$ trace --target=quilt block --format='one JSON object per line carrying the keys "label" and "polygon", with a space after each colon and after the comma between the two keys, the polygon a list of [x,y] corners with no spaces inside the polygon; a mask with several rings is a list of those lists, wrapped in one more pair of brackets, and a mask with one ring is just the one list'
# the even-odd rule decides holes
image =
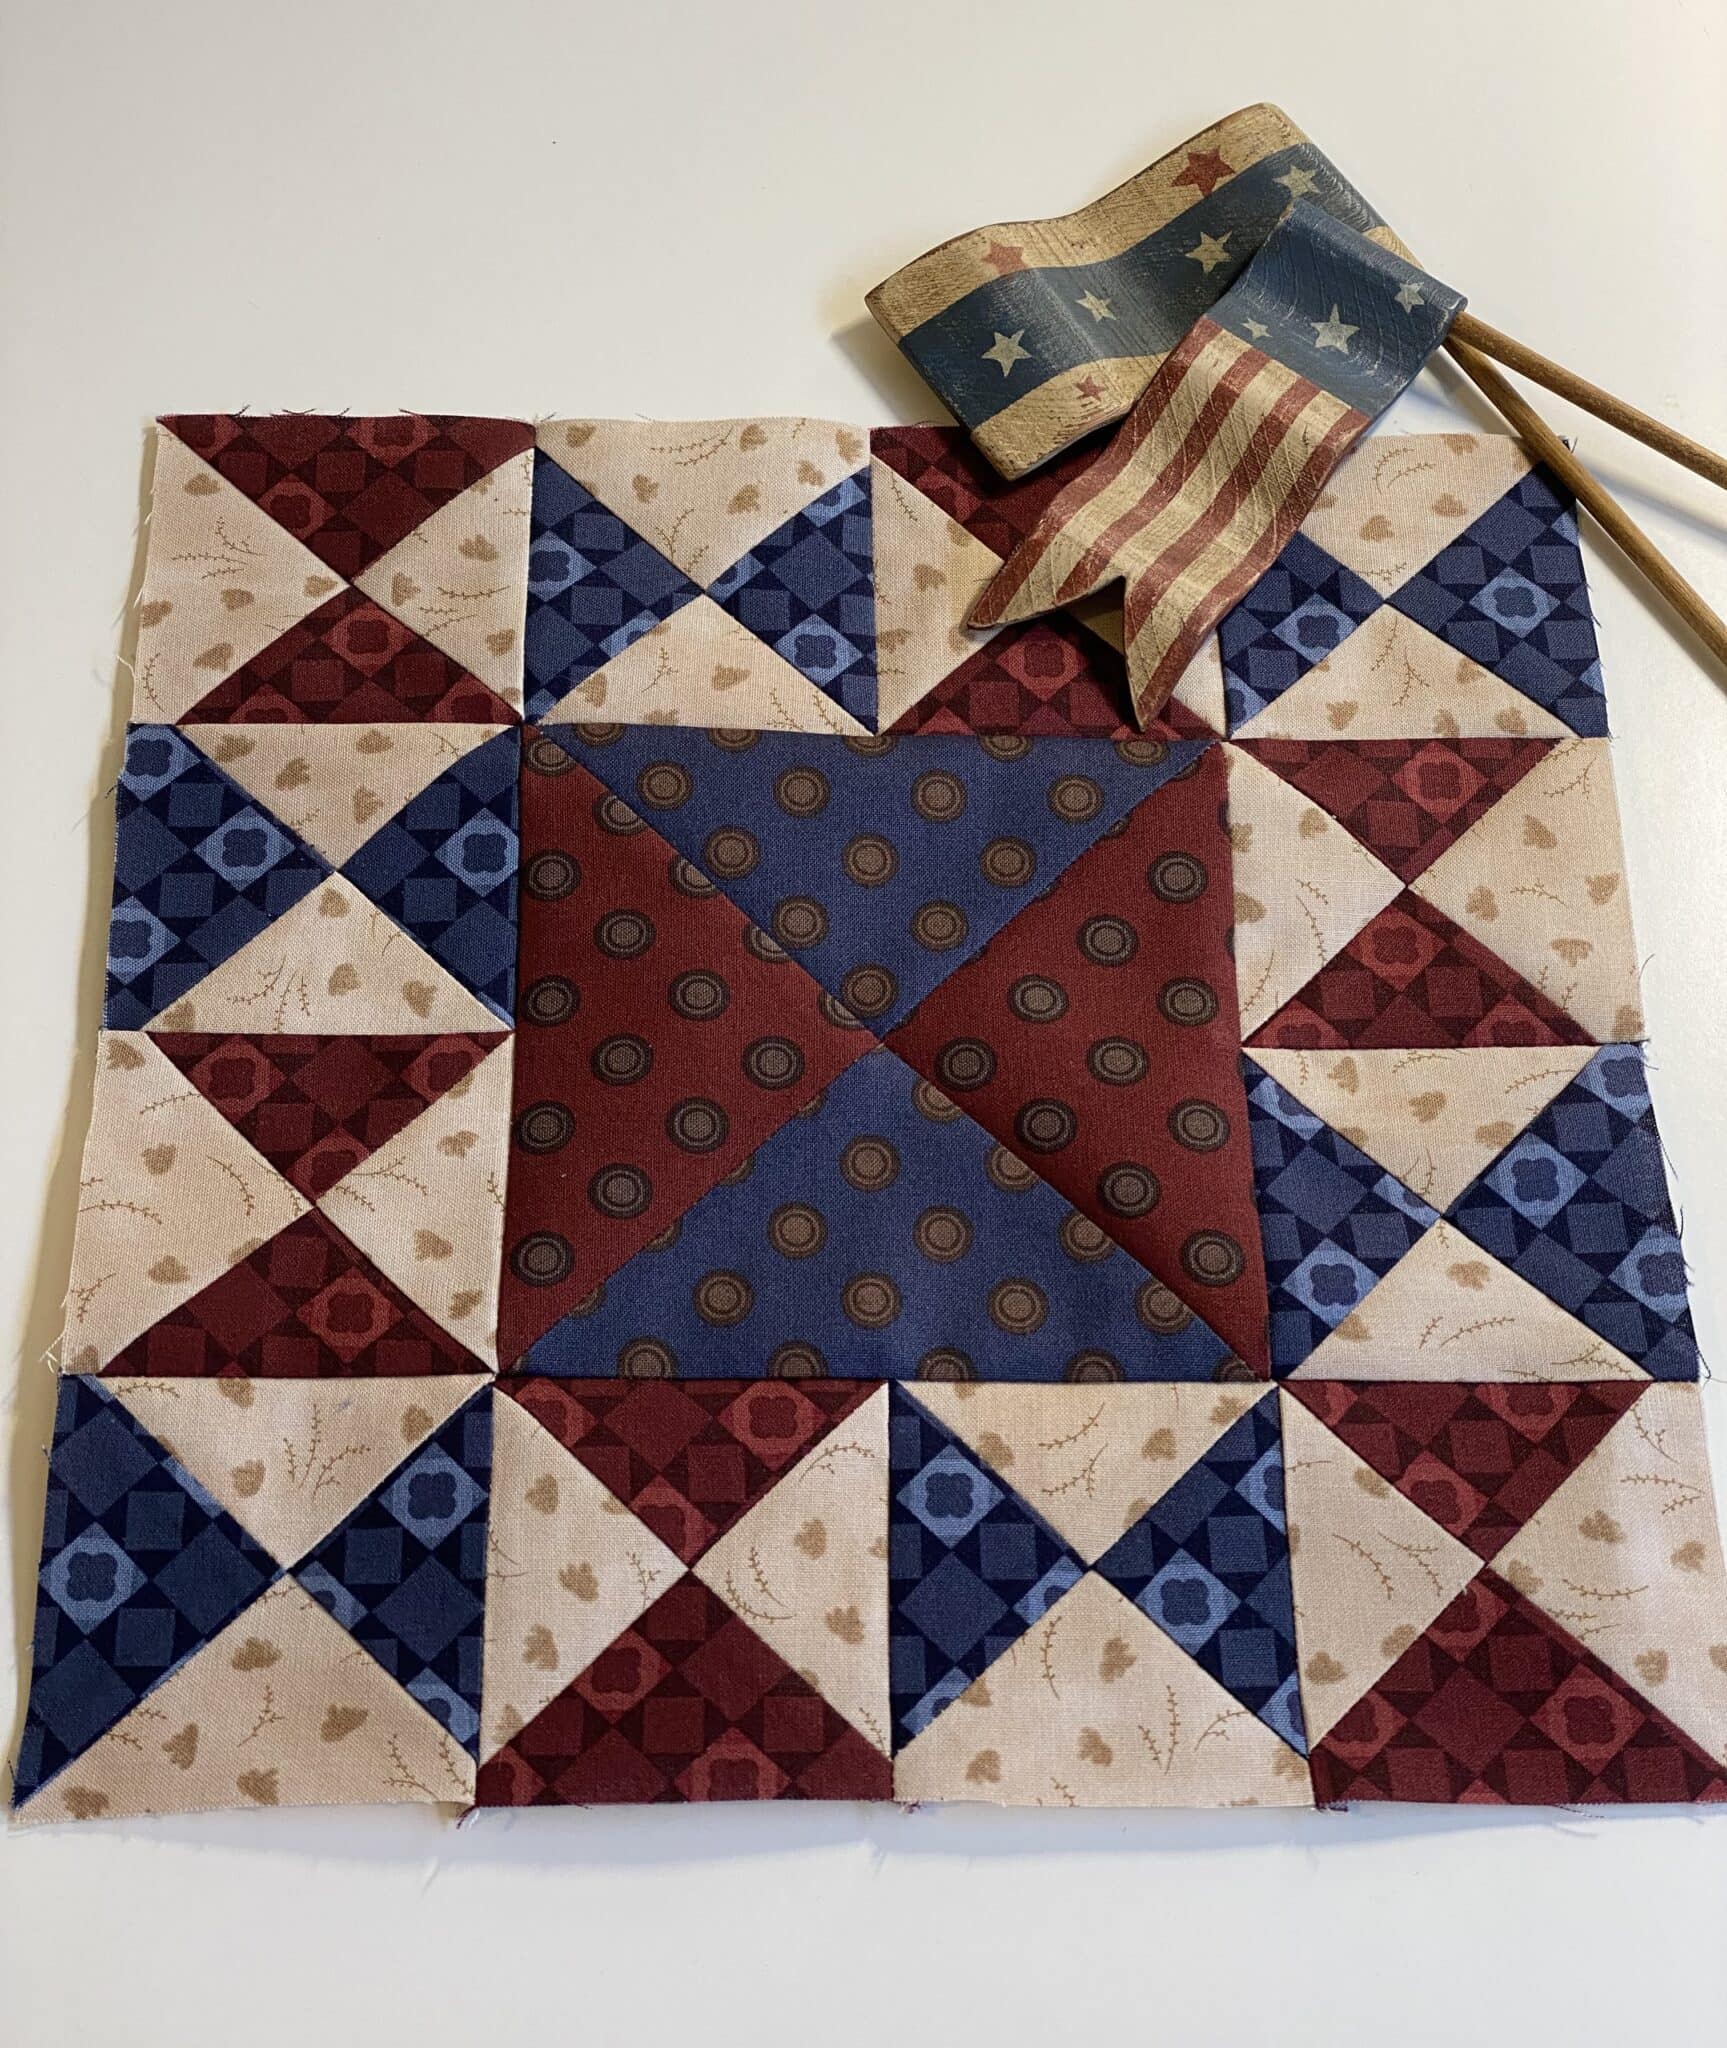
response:
{"label": "quilt block", "polygon": [[1132,720],[1118,630],[1095,608],[981,633],[963,624],[975,596],[1089,450],[1007,485],[953,431],[780,419],[690,423],[285,416],[161,422],[117,837],[106,1007],[83,1173],[15,1807],[26,1821],[306,1802],[507,1805],[787,1798],[1113,1805],[1712,1801],[1727,1797],[1727,1596],[1681,1249],[1651,1102],[1600,665],[1571,507],[1512,442],[1469,435],[1369,439],[1145,730]]}

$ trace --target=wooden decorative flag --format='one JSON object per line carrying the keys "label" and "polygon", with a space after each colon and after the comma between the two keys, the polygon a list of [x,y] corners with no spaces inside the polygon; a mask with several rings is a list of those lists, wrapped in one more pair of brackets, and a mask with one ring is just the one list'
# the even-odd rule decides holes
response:
{"label": "wooden decorative flag", "polygon": [[1118,582],[1124,583],[1124,641],[1134,705],[1142,721],[1162,707],[1207,635],[1270,567],[1310,510],[1336,464],[1438,347],[1463,302],[1459,295],[1303,199],[1297,202],[1233,285],[1166,356],[1123,428],[1103,454],[1056,496],[975,605],[970,622],[990,627],[1032,618]]}

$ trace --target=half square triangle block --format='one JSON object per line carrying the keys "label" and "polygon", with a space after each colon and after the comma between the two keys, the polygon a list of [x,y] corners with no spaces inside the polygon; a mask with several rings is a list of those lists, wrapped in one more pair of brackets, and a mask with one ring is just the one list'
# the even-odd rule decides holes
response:
{"label": "half square triangle block", "polygon": [[787,1799],[887,1799],[893,1791],[889,1760],[862,1736],[703,1582],[686,1574],[480,1769],[477,1798],[481,1806]]}
{"label": "half square triangle block", "polygon": [[913,1398],[895,1387],[890,1394],[889,1617],[890,1696],[896,1749],[923,1731],[1083,1576],[1084,1567],[1068,1545],[961,1441]]}
{"label": "half square triangle block", "polygon": [[405,1377],[482,1372],[482,1362],[421,1310],[321,1212],[314,1209],[301,1216],[153,1323],[103,1367],[103,1376],[323,1378]]}
{"label": "half square triangle block", "polygon": [[502,1034],[378,1035],[328,1036],[156,1033],[155,1045],[294,1187],[314,1201],[475,1069],[485,1054],[502,1042]]}
{"label": "half square triangle block", "polygon": [[269,416],[165,416],[161,423],[336,572],[348,580],[356,578],[435,512],[504,462],[532,446],[533,430],[526,422],[404,413],[369,419],[294,413]]}
{"label": "half square triangle block", "polygon": [[342,867],[343,874],[507,1025],[513,1018],[515,959],[519,734],[509,729],[462,756],[371,837]]}
{"label": "half square triangle block", "polygon": [[817,760],[806,735],[776,732],[751,734],[738,746],[699,730],[664,727],[602,728],[556,727],[557,740],[626,803],[639,806],[659,831],[853,1013],[884,1033],[1124,815],[1200,757],[1208,741],[1128,740],[1106,748],[1086,740],[863,739]]}
{"label": "half square triangle block", "polygon": [[1389,598],[1391,605],[1483,668],[1502,678],[1583,737],[1605,737],[1607,724],[1599,658],[1571,501],[1545,471],[1533,470]]}
{"label": "half square triangle block", "polygon": [[274,1561],[98,1381],[69,1374],[61,1379],[50,1468],[34,1635],[34,1672],[12,1795],[19,1804],[92,1744],[278,1576]]}
{"label": "half square triangle block", "polygon": [[876,723],[876,639],[870,475],[867,467],[814,498],[711,583],[709,592],[727,612],[869,728]]}
{"label": "half square triangle block", "polygon": [[514,710],[455,660],[369,598],[352,588],[339,590],[201,698],[176,722],[388,724],[405,720],[506,724],[516,717]]}
{"label": "half square triangle block", "polygon": [[131,727],[117,792],[115,874],[109,927],[105,1019],[110,1028],[140,1028],[302,899],[329,871],[323,860],[170,726]]}
{"label": "half square triangle block", "polygon": [[1219,631],[1229,723],[1232,731],[1260,712],[1338,648],[1384,602],[1375,589],[1299,532],[1243,601],[1221,621]]}
{"label": "half square triangle block", "polygon": [[524,653],[527,716],[540,718],[573,688],[700,593],[700,586],[542,451],[535,458]]}
{"label": "half square triangle block", "polygon": [[1699,1359],[1688,1302],[1684,1259],[1673,1216],[1641,1051],[1636,1045],[1605,1046],[1487,1170],[1451,1204],[1447,1220],[1656,1379],[1696,1379]]}
{"label": "half square triangle block", "polygon": [[1314,1791],[1321,1804],[1380,1798],[1425,1803],[1545,1804],[1712,1802],[1727,1799],[1727,1775],[1700,1747],[1565,1630],[1491,1570],[1482,1571],[1312,1750]]}
{"label": "half square triangle block", "polygon": [[299,1584],[470,1753],[477,1751],[483,1668],[483,1617],[491,1456],[491,1394],[489,1386],[465,1404],[293,1568]]}
{"label": "half square triangle block", "polygon": [[1506,1045],[1546,1046],[1589,1043],[1583,1027],[1544,993],[1420,895],[1407,888],[1349,940],[1294,997],[1254,1035],[1254,1042],[1291,1049],[1398,1048],[1427,1049]]}
{"label": "half square triangle block", "polygon": [[874,1392],[874,1383],[854,1380],[711,1380],[684,1385],[662,1380],[570,1381],[543,1379],[507,1380],[500,1386],[686,1565],[692,1563]]}
{"label": "half square triangle block", "polygon": [[1276,1396],[1268,1394],[1254,1403],[1096,1562],[1095,1571],[1124,1594],[1239,1701],[1299,1752],[1305,1753],[1284,1495],[1284,1465]]}
{"label": "half square triangle block", "polygon": [[814,1106],[793,1117],[679,1219],[674,1242],[649,1244],[550,1330],[526,1355],[525,1369],[552,1374],[655,1373],[695,1380],[739,1372],[1014,1379],[1215,1379],[1243,1369],[1224,1341],[1164,1284],[885,1048],[876,1047],[837,1077]]}
{"label": "half square triangle block", "polygon": [[1344,1383],[1293,1380],[1287,1389],[1358,1455],[1443,1529],[1490,1562],[1646,1392],[1647,1382],[1463,1384],[1427,1383]]}
{"label": "half square triangle block", "polygon": [[1436,1211],[1300,1103],[1244,1054],[1243,1063],[1254,1151],[1254,1169],[1270,1305],[1270,1342],[1273,1370],[1280,1376],[1293,1370],[1336,1328],[1439,1218]]}

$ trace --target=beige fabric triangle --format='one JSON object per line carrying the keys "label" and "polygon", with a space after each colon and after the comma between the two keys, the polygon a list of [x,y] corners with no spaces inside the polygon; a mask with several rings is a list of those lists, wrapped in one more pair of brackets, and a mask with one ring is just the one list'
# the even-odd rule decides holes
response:
{"label": "beige fabric triangle", "polygon": [[797,417],[684,422],[565,420],[546,422],[539,430],[539,447],[692,580],[705,587],[807,504],[864,467],[868,459],[868,432],[850,424]]}
{"label": "beige fabric triangle", "polygon": [[1472,1381],[1645,1379],[1642,1369],[1443,1220],[1433,1226],[1291,1375],[1302,1379]]}
{"label": "beige fabric triangle", "polygon": [[304,1212],[308,1204],[142,1033],[107,1031],[99,1039],[94,1100],[84,1153],[62,1355],[64,1370],[95,1372],[147,1329]]}
{"label": "beige fabric triangle", "polygon": [[888,1473],[888,1391],[884,1386],[808,1453],[693,1566],[694,1572],[863,1736],[886,1755],[890,1747],[887,1507]]}
{"label": "beige fabric triangle", "polygon": [[1202,719],[1215,732],[1221,734],[1229,730],[1220,650],[1215,634],[1203,643],[1184,671],[1173,692],[1171,701],[1179,703]]}
{"label": "beige fabric triangle", "polygon": [[1576,1047],[1296,1051],[1255,1047],[1252,1058],[1303,1104],[1435,1208],[1444,1211],[1583,1068],[1595,1049]]}
{"label": "beige fabric triangle", "polygon": [[1412,885],[1414,892],[1439,907],[1578,1022],[1596,1041],[1621,1042],[1641,1038],[1644,1024],[1609,741],[1574,738],[1556,748],[1451,846]]}
{"label": "beige fabric triangle", "polygon": [[865,735],[868,729],[706,595],[696,597],[571,690],[540,722],[656,723],[754,730],[783,730],[842,735]]}
{"label": "beige fabric triangle", "polygon": [[132,718],[138,722],[172,723],[342,587],[342,581],[293,536],[164,428],[157,428],[149,514],[150,542],[139,604]]}
{"label": "beige fabric triangle", "polygon": [[271,724],[185,725],[185,735],[291,830],[336,866],[346,862],[372,835],[460,757],[505,729],[501,726],[406,722],[375,726],[352,724]]}
{"label": "beige fabric triangle", "polygon": [[1532,460],[1519,441],[1507,435],[1372,436],[1330,477],[1316,507],[1303,522],[1304,535],[1387,597],[1455,540],[1529,471]]}
{"label": "beige fabric triangle", "polygon": [[474,1763],[443,1727],[293,1581],[281,1581],[267,1591],[26,1803],[16,1817],[24,1824],[238,1807],[396,1803],[472,1804],[475,1781]]}
{"label": "beige fabric triangle", "polygon": [[877,728],[886,730],[952,671],[989,642],[995,629],[971,630],[964,625],[971,608],[1000,567],[1000,557],[970,535],[940,507],[876,459],[871,464],[877,631]]}
{"label": "beige fabric triangle", "polygon": [[522,623],[525,612],[533,469],[531,450],[500,464],[432,514],[355,580],[359,589],[461,665],[514,708],[522,707]]}
{"label": "beige fabric triangle", "polygon": [[1727,1586],[1698,1386],[1653,1385],[1514,1537],[1497,1560],[1497,1570],[1717,1759],[1727,1764]]}
{"label": "beige fabric triangle", "polygon": [[513,1398],[495,1394],[485,1629],[484,1695],[480,1750],[482,1761],[513,1737],[684,1573],[681,1561]]}
{"label": "beige fabric triangle", "polygon": [[1235,731],[1243,738],[1367,739],[1425,737],[1569,737],[1569,729],[1534,702],[1390,606],[1384,606],[1347,637],[1332,654]]}
{"label": "beige fabric triangle", "polygon": [[484,1361],[495,1366],[498,1287],[509,1132],[512,1041],[506,1040],[391,1140],[331,1187],[317,1204],[418,1306]]}
{"label": "beige fabric triangle", "polygon": [[1318,1741],[1361,1698],[1481,1568],[1482,1561],[1361,1460],[1298,1400],[1280,1394],[1285,1482],[1304,1721],[1310,1743]]}
{"label": "beige fabric triangle", "polygon": [[1029,1385],[964,1382],[919,1384],[915,1399],[967,1445],[1091,1564],[1140,1518],[1269,1389],[1205,1384]]}
{"label": "beige fabric triangle", "polygon": [[1226,746],[1229,775],[1229,830],[1234,866],[1236,967],[1243,1037],[1249,1037],[1271,1019],[1348,941],[1401,891],[1399,879],[1335,819],[1253,757]]}
{"label": "beige fabric triangle", "polygon": [[895,1797],[903,1801],[967,1800],[1046,1806],[1307,1806],[1313,1803],[1307,1764],[1114,1588],[1088,1573],[901,1752],[895,1763]]}
{"label": "beige fabric triangle", "polygon": [[176,1459],[285,1567],[295,1563],[336,1526],[483,1383],[472,1376],[446,1375],[437,1377],[299,1381],[268,1378],[117,1378],[108,1383],[117,1397]]}
{"label": "beige fabric triangle", "polygon": [[341,876],[334,873],[151,1022],[150,1030],[330,1033],[392,1033],[497,1030],[498,1018],[458,983],[398,925]]}

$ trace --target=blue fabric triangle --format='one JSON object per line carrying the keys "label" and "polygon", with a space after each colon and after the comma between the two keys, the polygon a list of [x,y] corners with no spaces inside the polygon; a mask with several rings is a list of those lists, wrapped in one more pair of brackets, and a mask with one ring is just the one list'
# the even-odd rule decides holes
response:
{"label": "blue fabric triangle", "polygon": [[1307,1753],[1298,1678],[1278,1399],[1275,1395],[1257,1402],[1095,1563],[1094,1570],[1116,1587],[1236,1698],[1301,1754]]}
{"label": "blue fabric triangle", "polygon": [[895,1750],[923,1730],[1084,1575],[1084,1566],[1055,1531],[922,1406],[896,1386],[889,1395],[889,1673]]}
{"label": "blue fabric triangle", "polygon": [[1532,470],[1388,600],[1396,609],[1515,688],[1582,736],[1605,736],[1608,731],[1602,673],[1571,502],[1547,471]]}
{"label": "blue fabric triangle", "polygon": [[139,1029],[299,901],[330,872],[327,863],[173,727],[140,724],[130,729],[116,797],[117,830],[104,1020],[108,1028]]}
{"label": "blue fabric triangle", "polygon": [[536,452],[532,493],[524,654],[527,716],[541,717],[571,689],[700,593],[696,584],[548,456]]}
{"label": "blue fabric triangle", "polygon": [[1299,532],[1240,604],[1224,618],[1218,634],[1230,731],[1259,713],[1341,645],[1383,602],[1377,590]]}
{"label": "blue fabric triangle", "polygon": [[1685,1264],[1674,1221],[1640,1047],[1621,1043],[1602,1047],[1581,1072],[1453,1204],[1446,1218],[1491,1254],[1658,1380],[1697,1379],[1699,1359],[1687,1298]]}
{"label": "blue fabric triangle", "polygon": [[345,863],[341,872],[505,1023],[512,1022],[515,982],[519,729],[510,728],[462,756],[398,812]]}
{"label": "blue fabric triangle", "polygon": [[544,730],[645,818],[824,985],[884,1035],[1122,817],[1199,758],[1211,741],[976,740],[948,737],[813,742],[800,733],[754,732],[735,741],[696,729],[658,726],[603,728],[557,725]]}
{"label": "blue fabric triangle", "polygon": [[378,1486],[294,1570],[294,1578],[472,1754],[477,1751],[483,1670],[483,1624],[492,1446],[492,1393],[488,1387],[465,1404]]}
{"label": "blue fabric triangle", "polygon": [[1293,1372],[1438,1219],[1438,1212],[1295,1099],[1245,1054],[1242,1063],[1248,1105],[1256,1191],[1270,1302],[1270,1345],[1274,1374]]}
{"label": "blue fabric triangle", "polygon": [[793,1362],[841,1377],[909,1378],[930,1365],[988,1380],[1051,1381],[1087,1375],[1132,1380],[1211,1381],[1234,1354],[1132,1257],[1103,1239],[1057,1194],[1002,1148],[886,1048],[875,1048],[842,1073],[810,1109],[793,1118],[749,1157],[743,1177],[715,1187],[682,1216],[670,1241],[637,1253],[582,1310],[558,1322],[532,1349],[520,1370],[578,1377],[626,1371],[638,1346],[682,1378],[775,1374]]}
{"label": "blue fabric triangle", "polygon": [[808,503],[708,586],[711,598],[871,731],[876,726],[877,690],[871,479],[867,466]]}
{"label": "blue fabric triangle", "polygon": [[35,1625],[33,1681],[14,1782],[14,1803],[21,1802],[95,1742],[281,1575],[276,1563],[97,1379],[69,1374],[61,1379],[50,1463]]}

